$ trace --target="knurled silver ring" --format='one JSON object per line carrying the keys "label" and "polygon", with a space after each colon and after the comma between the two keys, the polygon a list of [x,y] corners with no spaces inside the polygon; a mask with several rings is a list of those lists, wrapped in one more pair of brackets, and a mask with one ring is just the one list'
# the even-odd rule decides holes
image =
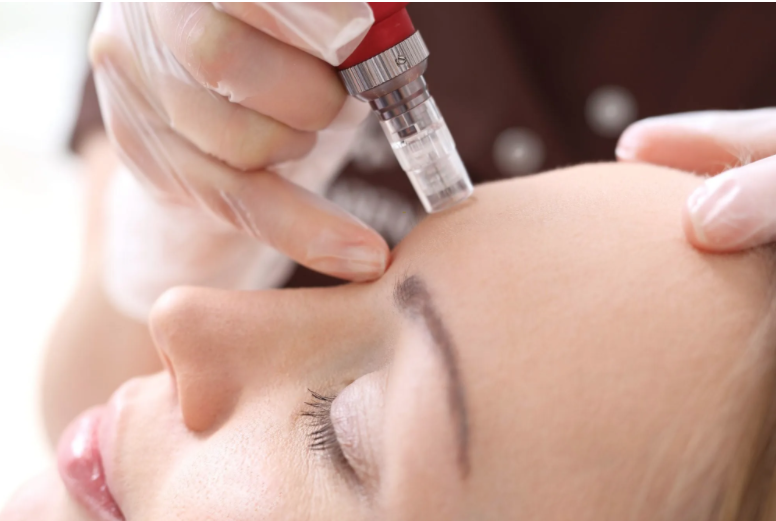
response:
{"label": "knurled silver ring", "polygon": [[408,38],[385,51],[371,58],[352,67],[343,70],[339,73],[349,93],[355,96],[380,85],[396,77],[424,61],[429,56],[429,52],[419,32],[418,30]]}

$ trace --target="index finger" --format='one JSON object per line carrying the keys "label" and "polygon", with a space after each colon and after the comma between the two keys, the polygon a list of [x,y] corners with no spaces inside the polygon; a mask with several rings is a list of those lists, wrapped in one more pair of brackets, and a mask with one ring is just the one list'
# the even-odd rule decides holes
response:
{"label": "index finger", "polygon": [[618,143],[616,153],[618,160],[650,163],[693,172],[714,175],[731,168],[776,154],[776,108],[765,108],[745,111],[714,111],[694,112],[649,118],[635,123],[626,129]]}

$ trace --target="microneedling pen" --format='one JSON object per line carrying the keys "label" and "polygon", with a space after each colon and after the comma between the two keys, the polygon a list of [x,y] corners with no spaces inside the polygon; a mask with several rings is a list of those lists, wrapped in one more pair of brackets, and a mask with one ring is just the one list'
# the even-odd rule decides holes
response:
{"label": "microneedling pen", "polygon": [[426,211],[430,213],[441,211],[467,199],[474,190],[449,130],[428,90],[423,74],[427,69],[429,52],[419,32],[415,30],[405,8],[407,3],[391,3],[369,2],[376,20],[362,42],[339,68],[339,73],[349,93],[360,100],[369,102],[382,127],[401,166],[408,176]]}

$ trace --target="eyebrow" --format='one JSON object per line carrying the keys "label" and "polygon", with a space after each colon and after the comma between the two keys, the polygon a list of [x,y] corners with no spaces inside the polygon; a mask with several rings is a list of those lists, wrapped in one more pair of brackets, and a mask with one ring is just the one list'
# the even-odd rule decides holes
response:
{"label": "eyebrow", "polygon": [[422,319],[442,360],[447,376],[448,404],[456,426],[458,451],[457,458],[459,468],[463,477],[467,477],[470,469],[469,454],[469,432],[468,417],[464,389],[458,363],[457,351],[448,330],[440,316],[424,281],[416,275],[405,276],[398,280],[394,289],[393,298],[397,308],[401,311]]}

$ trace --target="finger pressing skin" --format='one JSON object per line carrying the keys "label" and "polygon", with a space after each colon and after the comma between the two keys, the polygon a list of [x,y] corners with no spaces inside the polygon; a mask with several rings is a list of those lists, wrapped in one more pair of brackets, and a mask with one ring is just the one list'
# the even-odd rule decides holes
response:
{"label": "finger pressing skin", "polygon": [[235,102],[299,130],[314,131],[327,127],[336,116],[344,103],[347,95],[334,69],[324,62],[307,53],[282,42],[216,9],[210,4],[181,4],[159,3],[149,7],[155,31],[179,62],[196,81]]}
{"label": "finger pressing skin", "polygon": [[218,160],[203,153],[167,126],[123,72],[107,59],[97,71],[95,77],[101,98],[111,100],[106,109],[106,128],[121,152],[125,163],[157,190],[156,195],[174,202],[200,206],[249,234],[264,241],[303,265],[332,276],[355,281],[369,280],[380,277],[387,266],[389,251],[386,243],[377,233],[332,203],[303,189],[274,173],[265,171],[244,172],[233,168]]}
{"label": "finger pressing skin", "polygon": [[774,156],[729,171],[707,180],[689,197],[684,210],[684,225],[686,236],[691,243],[700,249],[719,252],[738,251],[770,242],[776,239],[776,160]]}
{"label": "finger pressing skin", "polygon": [[698,173],[714,175],[733,167],[776,154],[776,109],[768,108],[748,111],[710,111],[671,115],[645,119],[630,126],[621,136],[615,152],[619,160],[651,163]]}
{"label": "finger pressing skin", "polygon": [[206,157],[172,134],[164,145],[186,176],[186,184],[198,200],[217,215],[282,252],[301,264],[320,272],[340,278],[357,281],[372,280],[382,275],[387,266],[389,250],[384,240],[374,231],[329,201],[307,191],[273,172],[264,171],[248,173],[234,170],[211,158]]}

